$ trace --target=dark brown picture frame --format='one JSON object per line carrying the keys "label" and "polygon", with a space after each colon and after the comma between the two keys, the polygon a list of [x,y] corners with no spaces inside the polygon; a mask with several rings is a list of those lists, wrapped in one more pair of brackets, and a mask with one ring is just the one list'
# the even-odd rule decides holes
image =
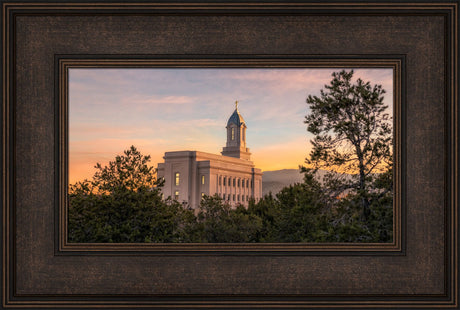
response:
{"label": "dark brown picture frame", "polygon": [[[2,308],[204,308],[458,308],[458,161],[458,2],[363,2],[345,3],[296,1],[291,3],[215,2],[70,3],[16,2],[2,1],[3,64],[2,157]],[[66,176],[66,65],[91,64],[95,66],[183,66],[227,66],[239,67],[264,66],[375,66],[381,62],[395,67],[396,128],[395,243],[388,245],[377,244],[301,245],[274,244],[268,245],[139,245],[67,244],[65,236]]]}
{"label": "dark brown picture frame", "polygon": [[74,243],[68,242],[67,232],[68,204],[68,160],[68,131],[69,83],[68,78],[70,69],[75,68],[185,68],[329,68],[385,68],[393,70],[394,96],[393,110],[396,111],[394,121],[394,137],[395,145],[401,145],[401,89],[401,69],[404,63],[404,57],[393,56],[388,59],[383,58],[375,59],[313,59],[309,57],[284,58],[277,56],[266,57],[259,55],[253,55],[249,58],[232,59],[229,55],[217,60],[208,55],[205,59],[198,55],[188,59],[184,56],[175,56],[171,58],[164,56],[159,59],[138,59],[133,56],[122,59],[90,56],[56,55],[56,87],[59,92],[57,106],[59,141],[63,141],[59,146],[57,157],[59,179],[57,183],[60,200],[57,202],[56,209],[59,221],[56,221],[59,239],[57,251],[65,252],[94,251],[108,251],[112,252],[139,251],[152,253],[165,252],[171,254],[176,253],[193,252],[206,253],[219,251],[247,253],[251,251],[255,255],[270,252],[302,252],[306,254],[314,252],[335,251],[385,252],[389,254],[402,252],[402,216],[401,205],[404,195],[400,189],[402,185],[401,170],[402,156],[400,148],[394,148],[395,166],[394,187],[395,187],[393,215],[393,241],[386,243],[253,243],[219,243],[206,244],[200,243],[105,243],[94,244]]}

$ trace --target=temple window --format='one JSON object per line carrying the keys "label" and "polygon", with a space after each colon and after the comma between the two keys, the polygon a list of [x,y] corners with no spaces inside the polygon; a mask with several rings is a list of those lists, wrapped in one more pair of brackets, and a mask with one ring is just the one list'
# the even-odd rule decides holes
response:
{"label": "temple window", "polygon": [[180,174],[181,173],[177,172],[175,174],[175,186],[179,186],[180,182]]}

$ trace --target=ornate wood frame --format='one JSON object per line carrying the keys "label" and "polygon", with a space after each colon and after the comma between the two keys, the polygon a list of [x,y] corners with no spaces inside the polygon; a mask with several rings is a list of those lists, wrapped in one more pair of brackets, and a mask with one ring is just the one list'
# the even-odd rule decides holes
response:
{"label": "ornate wood frame", "polygon": [[[225,2],[194,3],[190,2],[95,3],[77,2],[69,3],[2,1],[3,64],[2,157],[2,242],[2,308],[168,308],[172,307],[193,308],[323,308],[327,307],[356,308],[418,308],[458,308],[458,202],[457,145],[458,125],[458,1],[345,3],[297,1],[289,3]],[[396,156],[395,242],[391,244],[270,244],[266,245],[234,244],[144,245],[68,244],[65,237],[66,195],[66,69],[77,66],[137,66],[186,67],[226,66],[241,67],[383,66],[395,68]]]}

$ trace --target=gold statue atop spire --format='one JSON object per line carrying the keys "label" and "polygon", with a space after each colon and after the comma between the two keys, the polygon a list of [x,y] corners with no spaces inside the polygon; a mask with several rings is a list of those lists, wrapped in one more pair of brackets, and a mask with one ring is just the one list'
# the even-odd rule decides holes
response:
{"label": "gold statue atop spire", "polygon": [[238,107],[238,100],[236,100],[235,103],[235,108],[237,111]]}

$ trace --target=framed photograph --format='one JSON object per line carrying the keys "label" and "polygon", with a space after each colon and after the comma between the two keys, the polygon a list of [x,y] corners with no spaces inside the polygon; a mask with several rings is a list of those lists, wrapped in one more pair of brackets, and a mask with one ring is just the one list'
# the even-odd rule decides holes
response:
{"label": "framed photograph", "polygon": [[[197,66],[189,61],[188,67],[180,67],[183,61],[176,60],[173,67],[160,60],[144,62],[145,68],[129,68],[128,61],[98,64],[98,60],[82,60],[60,59],[61,84],[59,88],[68,98],[59,104],[62,111],[61,139],[67,142],[60,153],[69,156],[68,165],[61,165],[64,180],[69,180],[68,200],[61,203],[62,249],[78,249],[81,243],[107,243],[103,248],[139,243],[145,248],[204,249],[210,246],[233,251],[244,242],[245,250],[284,249],[288,246],[296,250],[360,248],[368,250],[379,244],[380,250],[399,250],[400,242],[400,212],[400,197],[394,194],[393,186],[400,187],[400,180],[393,182],[393,157],[400,157],[399,149],[393,152],[393,141],[400,141],[400,123],[393,127],[393,108],[400,110],[399,100],[394,100],[394,81],[400,82],[401,60],[385,60],[356,64],[356,69],[346,69],[344,60],[336,63],[339,68],[319,68],[318,63],[306,59],[297,61],[277,59],[239,62],[221,60],[219,69],[214,61],[202,59]],[[339,126],[351,116],[353,127],[346,132],[359,131],[360,138],[347,141],[338,133],[332,133],[337,145],[327,146],[319,141],[328,130],[316,135],[307,131],[306,115],[328,119],[331,126]],[[315,105],[323,105],[340,92],[344,94],[354,92],[353,103],[347,106],[337,122],[337,114],[314,114]],[[312,145],[336,149],[335,159],[314,158]],[[220,101],[228,95],[239,93],[245,99],[225,105]],[[346,91],[329,87],[331,80],[348,84]],[[360,175],[365,176],[366,195],[359,194]],[[363,201],[367,204],[371,215],[365,218]],[[362,162],[361,166],[352,143],[358,147]],[[113,151],[117,148],[127,148],[121,156]],[[306,104],[307,93],[311,94],[311,108]],[[291,103],[292,109],[286,111],[283,101]],[[346,156],[348,160],[335,164],[340,158]],[[397,163],[395,176],[399,176],[400,167]],[[117,159],[103,165],[111,156]],[[329,105],[335,108],[339,104],[335,101]],[[329,67],[337,61],[329,60]]]}
{"label": "framed photograph", "polygon": [[2,308],[52,309],[143,308],[458,308],[458,174],[458,1],[428,2],[319,3],[306,1],[288,3],[228,2],[56,3],[50,2],[2,1],[3,50],[2,187]]}

